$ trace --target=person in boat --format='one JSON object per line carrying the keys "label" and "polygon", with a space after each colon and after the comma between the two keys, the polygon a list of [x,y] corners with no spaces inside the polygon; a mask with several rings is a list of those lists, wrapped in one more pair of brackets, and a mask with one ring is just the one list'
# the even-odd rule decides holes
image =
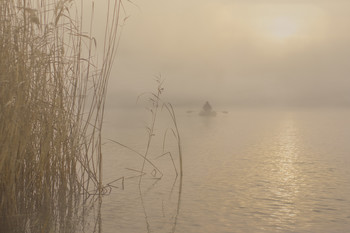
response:
{"label": "person in boat", "polygon": [[199,115],[204,116],[216,116],[216,112],[212,110],[212,108],[208,101],[206,101],[206,103],[204,105],[202,110],[199,114]]}
{"label": "person in boat", "polygon": [[211,112],[212,110],[212,108],[208,101],[207,100],[203,107],[203,111],[207,112]]}

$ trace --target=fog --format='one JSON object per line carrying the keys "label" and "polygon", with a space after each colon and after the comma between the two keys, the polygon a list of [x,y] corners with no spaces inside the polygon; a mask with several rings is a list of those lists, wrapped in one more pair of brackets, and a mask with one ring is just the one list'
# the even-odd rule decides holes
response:
{"label": "fog", "polygon": [[[155,76],[161,76],[164,80],[164,98],[176,105],[201,105],[206,99],[217,105],[248,106],[348,106],[350,102],[350,81],[349,77],[350,63],[350,2],[325,0],[286,1],[268,0],[251,1],[205,0],[181,0],[177,1],[163,0],[124,2],[126,20],[121,22],[122,30],[118,52],[109,84],[107,105],[111,106],[132,104],[140,93],[153,90],[156,86],[154,81]],[[100,26],[103,22],[106,3],[99,1],[96,3],[95,32],[97,40],[104,28]]]}

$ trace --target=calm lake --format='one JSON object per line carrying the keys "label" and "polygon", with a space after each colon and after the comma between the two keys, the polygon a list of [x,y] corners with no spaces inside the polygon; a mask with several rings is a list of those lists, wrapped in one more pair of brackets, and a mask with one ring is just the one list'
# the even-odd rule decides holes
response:
{"label": "calm lake", "polygon": [[[179,174],[178,148],[171,129],[172,124],[165,110],[159,115],[147,157],[157,169],[150,164],[146,163],[141,181],[140,176],[143,164],[143,159],[147,146],[147,131],[145,127],[151,118],[147,110],[110,109],[106,111],[104,134],[104,181],[112,187],[111,193],[103,198],[101,216],[103,233],[126,232],[170,232],[193,233],[263,232],[338,233],[350,232],[350,109],[300,109],[286,110],[264,109],[215,109],[229,113],[218,112],[216,117],[200,117],[197,112],[187,112],[188,108],[175,108],[181,140],[183,161],[183,174],[182,183]],[[163,153],[164,132],[168,132],[166,138],[165,149]],[[126,148],[108,139],[121,143],[131,148]]]}

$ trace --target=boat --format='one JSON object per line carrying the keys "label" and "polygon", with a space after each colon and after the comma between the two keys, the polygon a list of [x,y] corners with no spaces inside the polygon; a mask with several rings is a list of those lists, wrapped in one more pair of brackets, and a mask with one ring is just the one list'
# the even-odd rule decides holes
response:
{"label": "boat", "polygon": [[216,116],[217,113],[214,111],[213,111],[211,106],[209,102],[207,100],[203,107],[201,112],[198,114],[201,116]]}

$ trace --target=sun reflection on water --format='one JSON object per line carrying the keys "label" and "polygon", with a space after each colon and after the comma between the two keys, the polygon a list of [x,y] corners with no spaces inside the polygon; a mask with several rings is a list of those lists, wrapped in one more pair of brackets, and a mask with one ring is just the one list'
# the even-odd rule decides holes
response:
{"label": "sun reflection on water", "polygon": [[254,154],[254,168],[249,170],[245,179],[246,184],[242,184],[244,188],[240,200],[240,206],[246,206],[247,216],[257,228],[256,230],[265,232],[269,229],[289,231],[293,232],[298,221],[301,211],[299,204],[302,193],[302,187],[305,182],[303,172],[300,168],[299,164],[301,159],[302,142],[301,135],[297,127],[297,123],[292,116],[288,116],[278,124],[275,130],[270,132],[269,137],[264,138],[262,142],[251,152]]}
{"label": "sun reflection on water", "polygon": [[[192,226],[193,231],[187,229],[180,232],[259,232],[263,233],[308,232],[349,232],[349,188],[348,163],[348,147],[341,147],[342,143],[338,142],[338,138],[349,138],[349,128],[344,128],[344,123],[335,128],[337,132],[332,132],[335,121],[324,115],[307,112],[287,112],[283,111],[257,115],[254,121],[243,115],[245,119],[240,121],[237,115],[225,122],[213,121],[211,127],[197,134],[190,134],[191,138],[198,138],[198,142],[195,146],[191,145],[194,150],[187,158],[187,172],[185,193],[184,197],[191,197],[192,202],[187,201],[183,211],[187,214],[185,219],[186,225]],[[334,149],[329,145],[339,145],[340,149]],[[341,164],[336,160],[343,159]],[[256,121],[260,124],[250,124]],[[344,135],[338,133],[344,131]]]}
{"label": "sun reflection on water", "polygon": [[295,203],[300,189],[299,185],[301,184],[299,171],[295,165],[298,160],[299,152],[298,132],[293,119],[286,119],[281,126],[274,149],[275,153],[271,158],[271,162],[274,168],[271,172],[270,176],[271,178],[271,192],[275,199],[282,201],[275,210],[272,215],[276,217],[275,220],[276,221],[283,225],[283,221],[294,222],[295,218],[298,213]]}

